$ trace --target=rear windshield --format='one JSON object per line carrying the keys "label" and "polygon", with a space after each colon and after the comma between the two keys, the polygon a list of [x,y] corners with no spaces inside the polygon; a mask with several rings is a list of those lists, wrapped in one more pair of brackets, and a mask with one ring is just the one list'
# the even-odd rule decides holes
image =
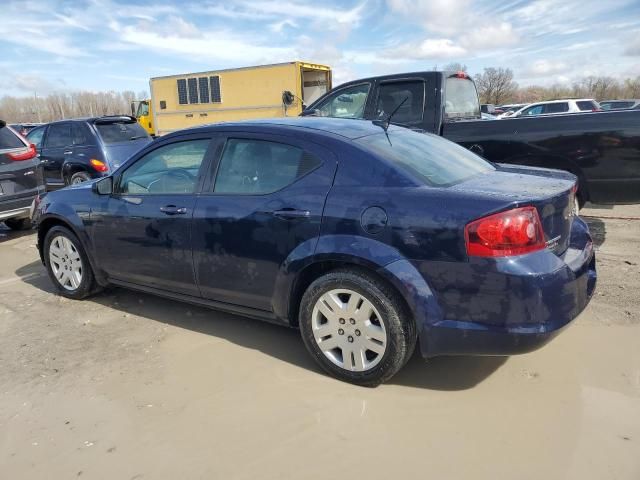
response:
{"label": "rear windshield", "polygon": [[420,133],[404,129],[389,129],[388,136],[383,132],[361,138],[355,141],[377,155],[409,172],[413,177],[427,185],[443,187],[459,183],[481,173],[494,170],[492,165],[463,147],[435,135]]}
{"label": "rear windshield", "polygon": [[24,148],[25,144],[21,141],[19,137],[8,128],[3,126],[0,130],[0,149],[7,149]]}
{"label": "rear windshield", "polygon": [[469,78],[450,77],[446,79],[445,90],[445,119],[449,119],[476,118],[480,117],[480,106],[475,85]]}
{"label": "rear windshield", "polygon": [[113,123],[95,123],[100,136],[105,144],[119,143],[148,137],[147,132],[137,123],[132,122],[128,123],[122,122],[117,122]]}
{"label": "rear windshield", "polygon": [[578,101],[577,104],[578,108],[582,111],[590,111],[597,110],[598,106],[595,102],[591,101]]}

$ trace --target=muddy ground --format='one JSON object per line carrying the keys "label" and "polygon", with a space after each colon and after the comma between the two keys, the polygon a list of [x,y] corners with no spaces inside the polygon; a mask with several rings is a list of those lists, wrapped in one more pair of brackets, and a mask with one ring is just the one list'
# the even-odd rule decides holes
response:
{"label": "muddy ground", "polygon": [[584,210],[597,242],[599,282],[593,302],[572,326],[545,348],[531,354],[507,358],[439,358],[426,363],[417,356],[390,383],[375,389],[358,388],[324,376],[306,353],[296,331],[115,288],[81,303],[55,296],[36,253],[34,233],[19,234],[0,228],[0,479],[291,479],[363,478],[372,479],[420,478],[427,479],[640,479],[640,219],[640,206]]}

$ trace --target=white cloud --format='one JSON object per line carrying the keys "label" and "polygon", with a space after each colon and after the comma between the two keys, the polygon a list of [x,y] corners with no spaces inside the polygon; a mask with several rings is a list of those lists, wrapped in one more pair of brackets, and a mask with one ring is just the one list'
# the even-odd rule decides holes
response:
{"label": "white cloud", "polygon": [[624,50],[624,54],[628,56],[640,56],[640,34],[637,34],[635,38],[631,38],[626,42],[626,46]]}
{"label": "white cloud", "polygon": [[289,47],[279,47],[259,44],[258,42],[251,42],[252,38],[242,35],[238,35],[222,30],[203,34],[197,37],[185,37],[174,33],[162,34],[153,30],[145,31],[129,25],[121,29],[120,38],[124,42],[165,55],[170,56],[177,54],[201,61],[218,61],[226,64],[240,66],[239,61],[243,64],[260,63],[270,63],[284,61],[289,61],[294,58],[294,49]]}
{"label": "white cloud", "polygon": [[405,17],[408,21],[421,24],[431,32],[449,36],[458,33],[474,22],[473,15],[471,8],[471,0],[387,0],[387,4],[392,11]]}
{"label": "white cloud", "polygon": [[471,30],[466,34],[461,37],[460,43],[469,50],[474,51],[478,51],[490,49],[504,49],[517,44],[520,40],[519,35],[515,32],[510,23],[504,22],[494,25],[482,26]]}
{"label": "white cloud", "polygon": [[456,44],[449,39],[427,39],[419,43],[413,43],[402,45],[402,46],[390,49],[384,52],[384,57],[412,59],[416,60],[431,59],[445,59],[453,57],[458,57],[466,53],[466,49]]}
{"label": "white cloud", "polygon": [[289,19],[285,19],[280,21],[275,22],[269,25],[269,29],[273,32],[278,33],[282,33],[285,27],[289,27],[293,29],[298,29],[298,24],[294,21]]}
{"label": "white cloud", "polygon": [[535,77],[540,77],[551,76],[556,74],[567,73],[568,69],[567,65],[563,62],[544,59],[534,61],[528,69],[524,71],[524,76]]}

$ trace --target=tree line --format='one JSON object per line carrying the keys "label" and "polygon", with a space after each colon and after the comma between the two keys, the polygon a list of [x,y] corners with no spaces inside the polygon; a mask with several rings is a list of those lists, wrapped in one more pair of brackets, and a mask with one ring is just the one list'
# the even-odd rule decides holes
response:
{"label": "tree line", "polygon": [[138,97],[133,91],[113,92],[101,92],[73,91],[71,92],[57,92],[42,96],[37,95],[22,97],[5,96],[0,99],[0,118],[8,123],[47,122],[68,118],[88,117],[108,115],[131,114],[131,102],[136,99],[147,98],[147,92],[139,92]]}
{"label": "tree line", "polygon": [[[588,76],[577,79],[569,84],[554,84],[550,86],[533,85],[524,87],[520,87],[514,80],[514,74],[511,69],[499,67],[486,67],[483,72],[473,76],[481,103],[500,105],[512,103],[529,103],[567,98],[590,98],[599,101],[611,99],[640,99],[640,77],[620,79],[609,76]],[[444,70],[467,71],[466,66],[458,63],[446,65]]]}

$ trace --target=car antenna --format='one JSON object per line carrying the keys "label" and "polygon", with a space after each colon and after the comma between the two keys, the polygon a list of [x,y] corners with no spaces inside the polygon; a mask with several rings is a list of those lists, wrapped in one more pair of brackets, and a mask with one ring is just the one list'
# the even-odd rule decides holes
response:
{"label": "car antenna", "polygon": [[385,132],[386,133],[390,124],[391,120],[393,116],[406,101],[408,100],[409,96],[406,96],[395,108],[384,120],[374,120],[372,123],[377,126],[380,126]]}

